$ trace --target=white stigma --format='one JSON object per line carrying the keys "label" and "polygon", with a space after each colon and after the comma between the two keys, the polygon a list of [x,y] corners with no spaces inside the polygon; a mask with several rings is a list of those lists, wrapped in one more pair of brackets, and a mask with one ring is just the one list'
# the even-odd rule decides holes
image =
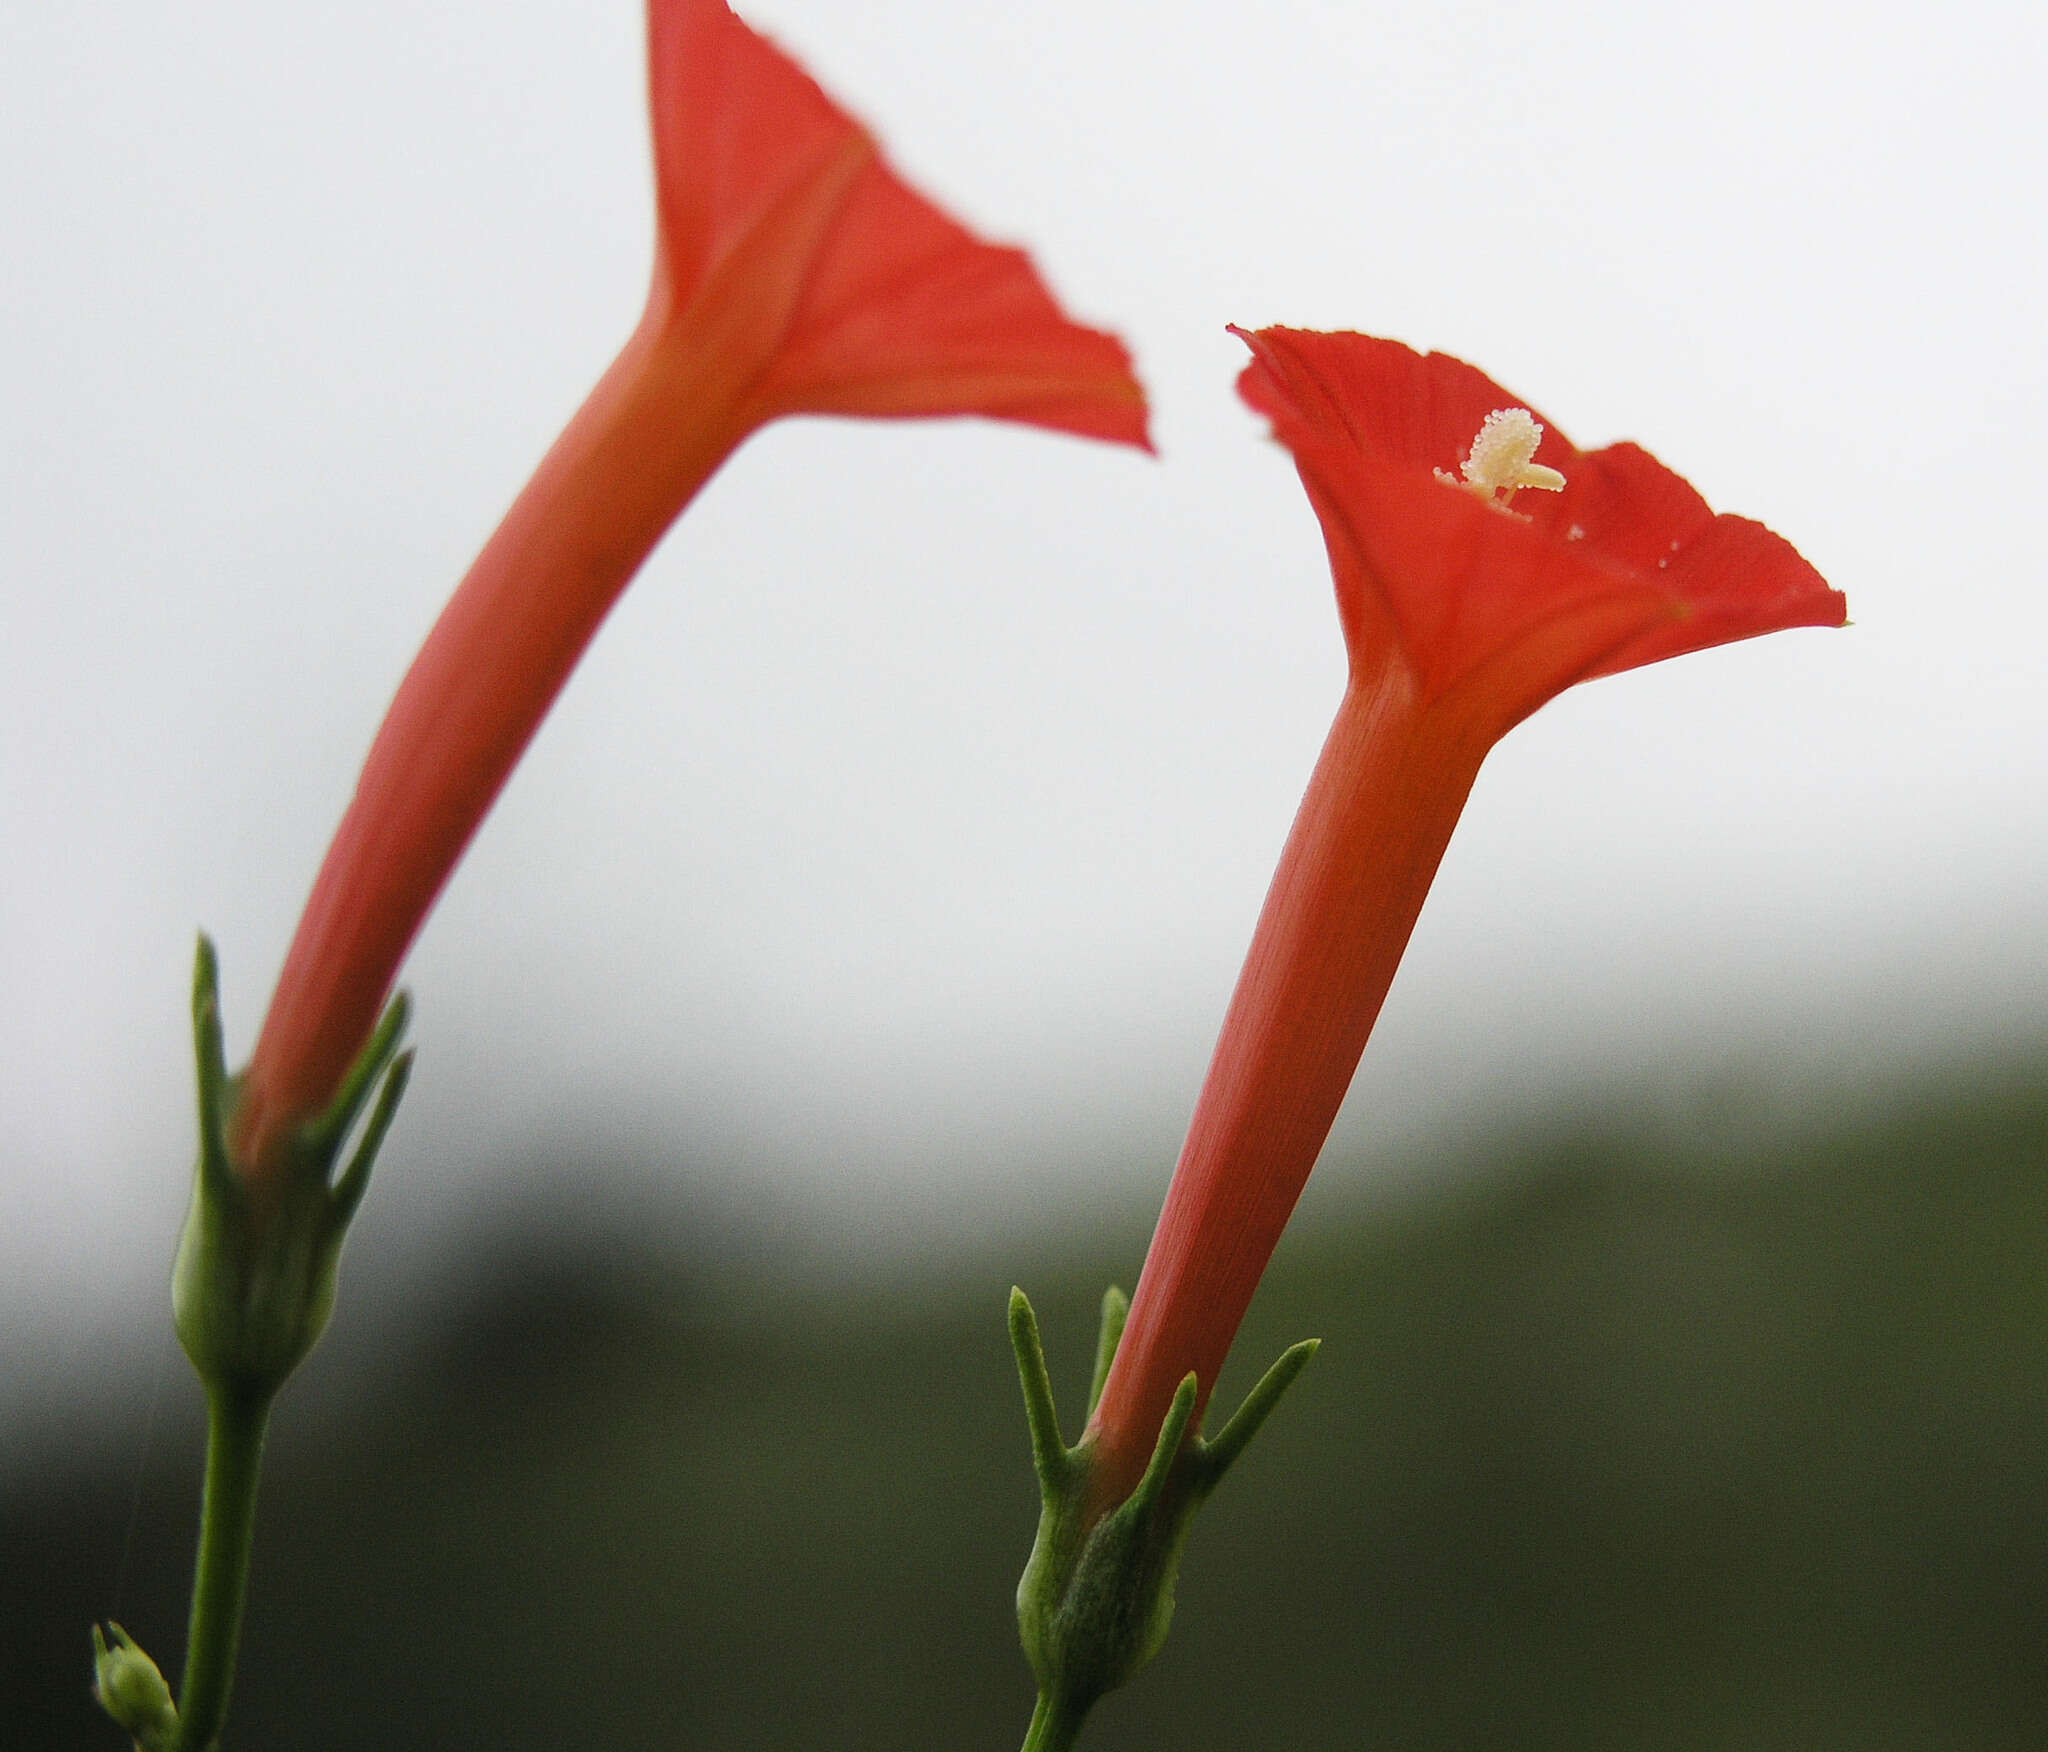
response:
{"label": "white stigma", "polygon": [[1543,428],[1525,408],[1507,408],[1488,413],[1462,465],[1462,481],[1441,469],[1435,471],[1438,479],[1465,488],[1486,502],[1508,507],[1517,489],[1562,490],[1567,482],[1559,471],[1532,461],[1543,435]]}

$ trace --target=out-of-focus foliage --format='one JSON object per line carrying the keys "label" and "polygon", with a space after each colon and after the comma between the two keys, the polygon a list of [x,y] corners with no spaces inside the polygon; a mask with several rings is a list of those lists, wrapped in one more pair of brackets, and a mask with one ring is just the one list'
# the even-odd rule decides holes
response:
{"label": "out-of-focus foliage", "polygon": [[[1445,1748],[2039,1748],[2048,1713],[2048,1064],[1838,1124],[1718,1144],[1618,1122],[1563,1135],[1447,1193],[1290,1239],[1238,1348],[1255,1361],[1310,1332],[1329,1342],[1195,1534],[1172,1638],[1150,1672],[1099,1710],[1087,1743],[1102,1747]],[[282,1402],[231,1745],[244,1748],[1009,1748],[1031,1701],[1009,1606],[1037,1500],[993,1272],[857,1299],[713,1294],[626,1243],[561,1254],[533,1235],[483,1279],[463,1321],[429,1330],[383,1379],[295,1392]],[[0,1689],[11,1748],[118,1746],[87,1700],[89,1619],[108,1610],[135,1478],[132,1422],[10,1484],[0,1507]],[[198,1440],[168,1413],[152,1448],[121,1618],[174,1671]],[[1039,1303],[1063,1386],[1080,1391],[1108,1247],[1035,1238],[1012,1266]],[[358,1273],[342,1304],[376,1294]]]}

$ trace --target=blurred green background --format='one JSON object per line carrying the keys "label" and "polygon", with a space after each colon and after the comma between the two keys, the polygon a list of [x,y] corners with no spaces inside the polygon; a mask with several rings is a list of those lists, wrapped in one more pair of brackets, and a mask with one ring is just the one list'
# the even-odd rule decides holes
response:
{"label": "blurred green background", "polygon": [[[1166,1653],[1091,1724],[1090,1747],[2040,1748],[2048,1730],[2048,1055],[1889,1091],[1834,1119],[1774,1112],[1728,1088],[1709,1112],[1615,1107],[1457,1161],[1454,1180],[1371,1209],[1327,1210],[1287,1241],[1238,1348],[1229,1398],[1291,1338],[1323,1335],[1322,1355],[1197,1528]],[[900,1283],[819,1288],[762,1244],[709,1233],[693,1260],[614,1207],[594,1217],[571,1197],[481,1238],[429,1296],[391,1301],[358,1258],[331,1341],[281,1403],[231,1745],[238,1747],[1015,1747],[1030,1705],[1009,1604],[1036,1506],[1002,1313],[1012,1275],[1034,1294],[1070,1413],[1081,1394],[1101,1284],[1135,1269],[1148,1213],[1126,1210]],[[147,1435],[146,1395],[121,1392],[97,1419],[17,1431],[0,1509],[0,1676],[8,1748],[119,1746],[86,1697],[88,1621],[110,1612],[174,1665],[198,1480],[197,1390],[172,1356]]]}

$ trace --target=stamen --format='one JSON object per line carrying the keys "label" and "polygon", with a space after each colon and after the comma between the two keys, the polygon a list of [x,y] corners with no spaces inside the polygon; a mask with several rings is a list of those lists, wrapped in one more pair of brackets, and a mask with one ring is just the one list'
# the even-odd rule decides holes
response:
{"label": "stamen", "polygon": [[1438,479],[1462,487],[1487,502],[1509,507],[1516,491],[1525,488],[1549,491],[1561,491],[1567,483],[1561,472],[1532,461],[1543,435],[1543,428],[1525,408],[1507,408],[1488,413],[1462,465],[1462,481],[1441,468],[1434,471]]}

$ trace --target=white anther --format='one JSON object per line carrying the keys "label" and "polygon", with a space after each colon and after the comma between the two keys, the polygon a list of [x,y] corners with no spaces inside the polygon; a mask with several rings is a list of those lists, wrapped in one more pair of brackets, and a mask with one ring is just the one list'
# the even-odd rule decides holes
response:
{"label": "white anther", "polygon": [[1543,428],[1525,408],[1507,408],[1488,413],[1462,465],[1462,481],[1438,468],[1436,478],[1463,487],[1489,503],[1509,506],[1516,491],[1524,488],[1561,491],[1567,483],[1563,473],[1532,461],[1543,435]]}

